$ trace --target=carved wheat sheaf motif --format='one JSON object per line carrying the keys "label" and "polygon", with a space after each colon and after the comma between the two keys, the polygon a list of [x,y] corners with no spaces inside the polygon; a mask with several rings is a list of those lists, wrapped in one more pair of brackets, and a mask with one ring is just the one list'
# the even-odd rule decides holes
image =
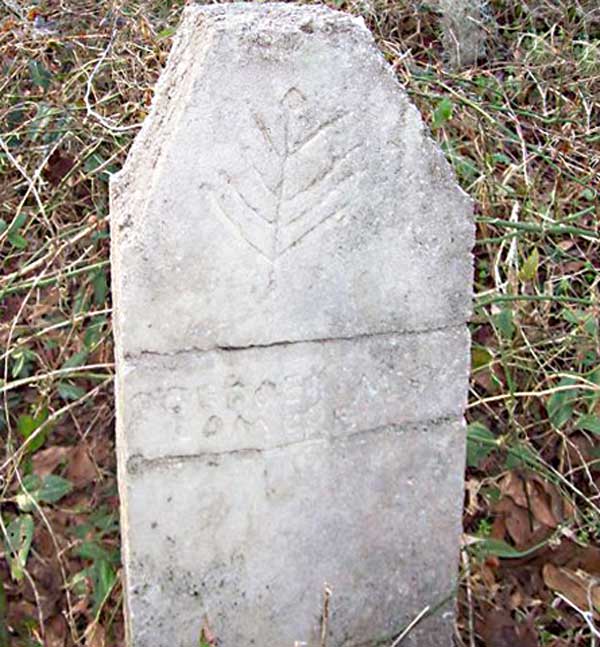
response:
{"label": "carved wheat sheaf motif", "polygon": [[300,91],[292,87],[278,103],[278,112],[269,120],[257,111],[252,113],[252,127],[255,131],[249,144],[241,143],[244,171],[233,176],[224,169],[218,171],[219,182],[210,188],[209,197],[216,215],[229,224],[244,241],[269,260],[273,262],[325,223],[342,219],[350,202],[347,189],[350,183],[357,180],[361,141],[356,141],[356,135],[347,135],[350,113],[339,110],[325,117],[315,115],[315,111]]}

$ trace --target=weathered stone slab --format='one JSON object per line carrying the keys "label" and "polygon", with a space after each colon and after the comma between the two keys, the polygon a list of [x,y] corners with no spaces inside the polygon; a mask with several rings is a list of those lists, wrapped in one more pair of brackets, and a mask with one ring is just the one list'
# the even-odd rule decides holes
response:
{"label": "weathered stone slab", "polygon": [[[135,540],[128,567],[130,618],[137,645],[197,647],[199,628],[205,615],[223,645],[288,646],[303,644],[318,647],[324,582],[332,587],[328,645],[377,645],[377,638],[387,640],[427,605],[445,601],[455,584],[463,482],[464,442],[462,424],[454,422],[401,428],[387,427],[329,441],[315,440],[280,449],[248,450],[182,458],[157,458],[129,471],[128,531]],[[426,638],[414,644],[432,646],[451,645],[452,614],[431,623]]]}
{"label": "weathered stone slab", "polygon": [[167,70],[158,89],[154,112],[134,145],[127,166],[113,187],[117,204],[113,235],[119,250],[115,263],[128,259],[118,272],[120,309],[128,321],[119,333],[126,353],[235,346],[427,329],[465,321],[470,307],[471,260],[467,252],[472,236],[465,196],[457,190],[442,155],[424,135],[420,118],[375,50],[370,34],[357,20],[319,8],[191,8],[186,15]]}
{"label": "weathered stone slab", "polygon": [[117,431],[129,643],[134,647],[196,647],[202,626],[208,623],[220,647],[321,645],[323,591],[326,582],[332,591],[327,619],[327,647],[375,645],[401,631],[426,604],[437,611],[408,636],[403,645],[449,645],[458,550],[464,445],[462,420],[467,384],[472,230],[469,201],[458,188],[442,155],[427,137],[418,114],[384,62],[361,21],[325,8],[277,4],[188,6],[152,109],[123,170],[111,184],[112,253],[117,373]]}
{"label": "weathered stone slab", "polygon": [[468,368],[468,356],[463,352],[469,338],[465,329],[461,327],[434,332],[405,335],[377,335],[347,340],[296,343],[231,351],[218,350],[162,356],[151,355],[127,364],[127,374],[121,388],[121,397],[128,403],[123,412],[129,454],[153,458],[170,454],[189,455],[201,453],[235,451],[248,448],[268,449],[313,439],[333,438],[379,427],[461,416],[465,402],[464,376]]}

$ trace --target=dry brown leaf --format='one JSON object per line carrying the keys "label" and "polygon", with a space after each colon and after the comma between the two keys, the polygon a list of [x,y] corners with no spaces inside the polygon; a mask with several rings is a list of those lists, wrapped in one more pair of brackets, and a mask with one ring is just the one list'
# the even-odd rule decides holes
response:
{"label": "dry brown leaf", "polygon": [[66,155],[62,155],[59,151],[55,151],[49,158],[45,171],[45,175],[52,185],[57,186],[63,178],[68,174],[77,161],[73,157]]}
{"label": "dry brown leaf", "polygon": [[548,483],[541,482],[534,478],[527,479],[527,490],[529,497],[531,512],[539,522],[544,524],[552,528],[556,528],[560,520],[555,517],[551,508],[551,498],[549,491],[553,486]]}
{"label": "dry brown leaf", "polygon": [[60,611],[60,601],[62,596],[63,584],[59,567],[56,559],[48,560],[40,560],[32,559],[28,565],[28,571],[36,585],[36,591],[34,592],[29,581],[26,582],[24,588],[24,596],[36,604],[39,610],[44,618],[50,618]]}
{"label": "dry brown leaf", "polygon": [[548,562],[543,568],[543,577],[545,585],[550,589],[557,593],[561,594],[580,609],[585,611],[589,610],[589,600],[591,600],[595,610],[600,609],[600,585],[595,583],[595,578],[581,570],[577,571],[562,567],[558,567]]}
{"label": "dry brown leaf", "polygon": [[492,371],[488,368],[484,368],[474,373],[472,377],[473,382],[480,387],[486,392],[491,394],[499,391],[497,382],[493,380]]}
{"label": "dry brown leaf", "polygon": [[478,495],[482,485],[480,480],[473,478],[469,478],[465,484],[465,489],[468,495],[468,500],[466,513],[474,516],[480,509],[480,506],[478,502]]}
{"label": "dry brown leaf", "polygon": [[577,546],[573,554],[564,566],[565,566],[573,570],[582,570],[596,577],[600,577],[600,548],[593,546],[589,546],[585,547]]}
{"label": "dry brown leaf", "polygon": [[65,620],[62,616],[57,614],[48,620],[46,624],[46,629],[44,645],[46,647],[64,647],[67,634],[67,625]]}
{"label": "dry brown leaf", "polygon": [[500,482],[500,490],[503,495],[512,498],[515,503],[520,506],[526,508],[528,507],[527,498],[524,481],[522,477],[515,471],[510,471]]}
{"label": "dry brown leaf", "polygon": [[503,495],[510,498],[519,506],[527,510],[536,521],[550,528],[556,528],[560,523],[573,514],[573,509],[569,502],[563,497],[555,485],[545,480],[537,474],[533,473],[523,474],[512,470],[500,481],[500,488]]}
{"label": "dry brown leaf", "polygon": [[522,549],[530,543],[534,530],[530,516],[527,510],[516,505],[512,499],[505,498],[495,506],[494,510],[504,515],[506,530],[512,539],[517,548]]}
{"label": "dry brown leaf", "polygon": [[514,647],[517,645],[520,647],[537,647],[538,643],[536,632],[531,623],[517,623],[510,613],[507,609],[493,609],[485,615],[479,631],[484,641],[486,647]]}
{"label": "dry brown leaf", "polygon": [[106,632],[101,624],[96,622],[88,626],[85,633],[85,643],[86,647],[106,647]]}
{"label": "dry brown leaf", "polygon": [[562,495],[557,487],[553,486],[549,491],[552,512],[556,519],[562,522],[573,517],[575,514],[575,509],[569,499]]}
{"label": "dry brown leaf", "polygon": [[492,528],[490,534],[491,538],[495,539],[504,540],[506,532],[506,524],[504,515],[497,515],[493,521]]}
{"label": "dry brown leaf", "polygon": [[32,459],[33,468],[33,472],[42,478],[52,473],[57,468],[59,464],[66,461],[72,449],[71,447],[52,446],[46,449],[36,452]]}
{"label": "dry brown leaf", "polygon": [[77,487],[83,487],[97,478],[98,474],[94,463],[91,459],[86,446],[80,445],[74,448],[66,473],[66,477]]}
{"label": "dry brown leaf", "polygon": [[[570,436],[565,448],[566,455],[572,466],[579,466],[593,462],[596,457],[597,443],[592,439],[582,434],[577,433]],[[590,469],[595,470],[600,469],[600,465],[592,465]]]}
{"label": "dry brown leaf", "polygon": [[47,526],[42,524],[35,526],[34,537],[34,545],[36,550],[45,561],[55,558],[56,554],[56,548],[55,541],[59,543],[60,547],[60,540],[55,533],[53,538]]}
{"label": "dry brown leaf", "polygon": [[496,578],[494,570],[486,563],[484,562],[480,567],[479,573],[483,581],[487,588],[491,590],[495,587],[496,583]]}
{"label": "dry brown leaf", "polygon": [[563,266],[563,270],[565,274],[569,274],[581,271],[581,270],[587,266],[584,260],[575,260],[565,263]]}

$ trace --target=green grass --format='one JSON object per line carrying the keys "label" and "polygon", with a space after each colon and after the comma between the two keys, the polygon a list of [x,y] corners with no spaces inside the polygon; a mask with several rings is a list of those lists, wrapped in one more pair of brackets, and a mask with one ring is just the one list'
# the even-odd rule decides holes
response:
{"label": "green grass", "polygon": [[[492,1],[487,8],[488,53],[479,64],[456,72],[445,67],[439,16],[433,4],[375,0],[372,4],[351,1],[332,4],[365,17],[379,44],[451,162],[461,185],[474,198],[477,233],[475,252],[475,308],[472,320],[473,366],[468,415],[470,426],[457,642],[468,646],[494,644],[501,626],[513,643],[526,645],[530,634],[542,645],[590,645],[593,637],[570,577],[578,571],[593,591],[599,563],[592,559],[600,531],[600,385],[598,195],[600,188],[600,22],[593,3]],[[89,0],[42,0],[34,5],[0,1],[0,409],[0,527],[6,559],[0,563],[0,645],[121,645],[123,637],[113,426],[112,355],[107,186],[109,175],[120,167],[151,102],[152,89],[166,57],[183,2],[105,2]]]}

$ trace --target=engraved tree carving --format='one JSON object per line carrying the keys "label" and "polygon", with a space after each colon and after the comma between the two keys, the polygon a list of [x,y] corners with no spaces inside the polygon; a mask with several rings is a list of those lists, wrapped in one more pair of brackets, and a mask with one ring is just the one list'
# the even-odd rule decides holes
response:
{"label": "engraved tree carving", "polygon": [[254,249],[272,262],[317,229],[329,221],[335,222],[341,220],[350,201],[347,191],[350,182],[356,181],[361,142],[357,140],[356,129],[349,128],[348,112],[337,111],[325,118],[316,116],[301,92],[292,87],[278,104],[279,112],[269,123],[260,113],[252,112],[252,124],[256,131],[250,144],[241,144],[244,172],[233,177],[224,169],[218,171],[220,182],[209,189],[209,196],[215,213],[230,226]]}

